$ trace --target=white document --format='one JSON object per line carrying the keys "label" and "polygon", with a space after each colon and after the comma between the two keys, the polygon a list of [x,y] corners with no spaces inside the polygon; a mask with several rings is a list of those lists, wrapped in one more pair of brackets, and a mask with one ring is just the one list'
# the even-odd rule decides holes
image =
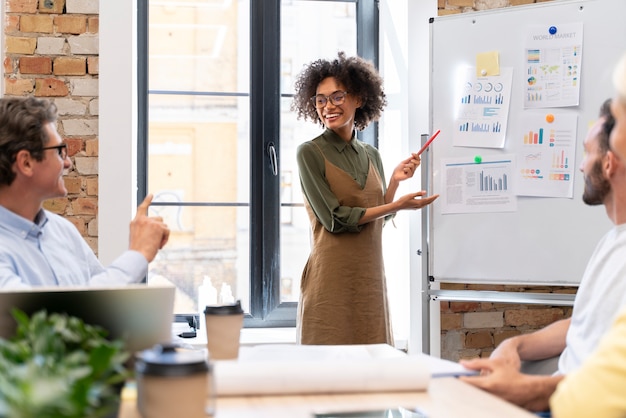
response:
{"label": "white document", "polygon": [[518,154],[516,174],[517,195],[569,198],[573,198],[575,169],[577,168],[575,160],[577,141],[577,130],[578,118],[575,113],[553,112],[535,112],[525,113],[521,116],[527,131],[515,135],[516,146],[520,146]]}
{"label": "white document", "polygon": [[453,142],[454,146],[493,148],[503,148],[505,143],[505,136],[507,129],[511,93],[513,69],[509,67],[502,67],[500,75],[494,76],[476,77],[476,67],[467,67],[458,78],[455,97]]}
{"label": "white document", "polygon": [[554,25],[533,25],[529,27],[527,34],[527,43],[525,60],[526,66],[524,108],[538,108],[572,106],[579,106],[583,37],[583,22]]}
{"label": "white document", "polygon": [[440,200],[442,214],[503,212],[513,212],[517,210],[517,200],[515,195],[514,178],[515,159],[513,155],[492,155],[483,158],[477,155],[473,161],[467,158],[441,159],[441,183],[442,197]]}
{"label": "white document", "polygon": [[268,345],[249,347],[241,347],[238,360],[218,361],[214,363],[215,386],[219,396],[230,395],[251,395],[366,392],[427,390],[431,371],[425,356],[410,356],[386,344],[322,346],[306,345]]}

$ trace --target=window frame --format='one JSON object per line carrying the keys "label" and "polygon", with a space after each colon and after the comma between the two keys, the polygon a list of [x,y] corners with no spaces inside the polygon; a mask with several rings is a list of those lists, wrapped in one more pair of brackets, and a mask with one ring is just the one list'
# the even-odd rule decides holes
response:
{"label": "window frame", "polygon": [[[250,67],[256,70],[250,72],[250,293],[250,311],[244,319],[244,328],[295,327],[297,302],[280,302],[280,176],[273,173],[270,147],[275,147],[278,158],[276,164],[280,166],[280,100],[288,96],[280,93],[280,30],[281,0],[263,1],[250,0]],[[148,151],[148,70],[148,35],[149,13],[148,0],[137,0],[137,162],[137,201],[141,202],[147,193]],[[297,1],[326,1],[356,3],[357,54],[378,66],[379,54],[379,0],[292,0]],[[358,132],[359,139],[374,146],[378,147],[378,123],[374,123],[364,131]]]}

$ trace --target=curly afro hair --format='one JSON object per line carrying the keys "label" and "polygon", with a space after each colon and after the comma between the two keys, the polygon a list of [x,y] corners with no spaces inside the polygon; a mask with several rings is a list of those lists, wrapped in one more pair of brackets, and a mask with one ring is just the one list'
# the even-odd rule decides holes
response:
{"label": "curly afro hair", "polygon": [[362,130],[367,127],[370,122],[378,120],[387,103],[385,94],[382,87],[383,83],[382,78],[372,63],[360,57],[346,57],[345,52],[339,52],[337,59],[330,61],[323,59],[316,60],[309,64],[298,76],[295,83],[295,94],[291,109],[296,112],[298,119],[310,120],[323,126],[323,122],[319,118],[316,108],[310,100],[316,93],[317,88],[321,81],[329,77],[334,77],[339,83],[343,84],[351,95],[361,98],[362,106],[356,109],[355,120],[355,129]]}

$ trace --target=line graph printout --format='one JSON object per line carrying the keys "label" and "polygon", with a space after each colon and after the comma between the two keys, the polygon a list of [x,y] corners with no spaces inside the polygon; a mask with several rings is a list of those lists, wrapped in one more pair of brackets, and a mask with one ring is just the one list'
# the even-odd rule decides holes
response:
{"label": "line graph printout", "polygon": [[455,90],[453,145],[460,146],[494,148],[504,148],[510,103],[513,68],[509,67],[500,67],[500,75],[494,76],[476,77],[476,67],[459,68],[460,72]]}
{"label": "line graph printout", "polygon": [[[576,165],[575,159],[577,131],[577,115],[567,113],[536,113],[534,114],[523,114],[522,119],[525,130],[516,136],[518,153],[517,160],[517,177],[516,182],[518,195],[532,196],[573,198],[573,184]],[[548,123],[546,119],[554,121]]]}
{"label": "line graph printout", "polygon": [[557,25],[533,25],[528,29],[527,45],[525,53],[526,72],[525,77],[524,108],[537,108],[575,106],[579,104],[583,35],[583,23],[572,23]]}
{"label": "line graph printout", "polygon": [[441,210],[443,214],[466,213],[513,212],[517,210],[517,202],[515,191],[513,174],[515,165],[513,156],[507,155],[500,155],[490,159],[484,159],[479,162],[466,159],[449,159],[441,160],[442,185],[440,189],[442,197]]}

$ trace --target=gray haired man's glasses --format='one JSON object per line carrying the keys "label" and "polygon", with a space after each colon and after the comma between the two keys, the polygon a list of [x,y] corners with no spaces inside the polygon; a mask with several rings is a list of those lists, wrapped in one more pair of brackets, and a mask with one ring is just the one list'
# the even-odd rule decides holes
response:
{"label": "gray haired man's glasses", "polygon": [[57,150],[58,154],[63,161],[67,158],[67,143],[63,143],[55,146],[43,147],[42,150],[55,149]]}

